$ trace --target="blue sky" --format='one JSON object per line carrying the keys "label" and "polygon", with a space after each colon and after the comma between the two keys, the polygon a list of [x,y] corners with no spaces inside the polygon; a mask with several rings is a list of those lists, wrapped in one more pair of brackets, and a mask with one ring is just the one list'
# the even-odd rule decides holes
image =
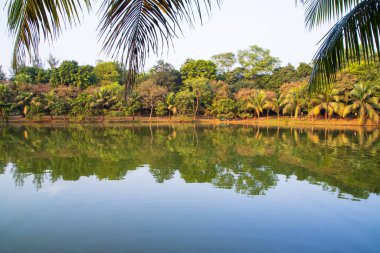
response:
{"label": "blue sky", "polygon": [[[224,0],[221,9],[214,9],[211,17],[204,20],[203,26],[198,22],[193,29],[184,28],[184,34],[174,40],[174,48],[158,56],[152,55],[147,59],[146,68],[150,68],[159,58],[171,63],[178,69],[187,58],[200,59],[208,59],[213,55],[224,52],[236,52],[240,49],[244,49],[254,44],[270,50],[273,55],[280,58],[283,66],[289,63],[296,65],[300,62],[310,62],[318,47],[317,43],[328,30],[326,26],[316,30],[310,31],[304,26],[304,10],[302,6],[296,5],[294,0]],[[61,60],[76,60],[81,64],[95,64],[97,59],[109,60],[105,55],[100,54],[101,45],[98,41],[96,29],[100,18],[95,11],[102,1],[97,1],[92,15],[84,15],[81,25],[65,31],[61,37],[51,45],[41,43],[40,54],[45,63],[50,53]],[[9,70],[12,48],[12,39],[6,31],[6,10],[0,9],[0,63],[5,71]]]}

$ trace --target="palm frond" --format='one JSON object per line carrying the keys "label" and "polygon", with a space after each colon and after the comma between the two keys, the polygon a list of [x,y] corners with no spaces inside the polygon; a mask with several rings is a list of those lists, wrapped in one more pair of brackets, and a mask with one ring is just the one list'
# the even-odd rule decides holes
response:
{"label": "palm frond", "polygon": [[219,5],[222,0],[105,0],[102,5],[100,11],[104,13],[98,28],[103,44],[102,51],[115,58],[119,58],[124,62],[128,69],[128,76],[127,83],[133,84],[136,78],[136,74],[143,70],[146,58],[152,53],[157,54],[162,49],[171,45],[173,38],[177,36],[177,30],[181,31],[181,22],[187,22],[191,27],[196,19],[196,13],[201,21],[205,10],[208,14],[212,7],[214,2]]}
{"label": "palm frond", "polygon": [[25,55],[29,55],[30,60],[34,59],[38,51],[38,46],[41,40],[45,40],[50,42],[56,39],[60,34],[63,27],[66,27],[66,24],[72,25],[80,22],[80,14],[84,9],[91,10],[91,0],[85,0],[9,0],[6,2],[8,18],[7,24],[8,29],[14,38],[13,62],[13,66],[16,70],[18,62],[23,62]]}
{"label": "palm frond", "polygon": [[355,6],[362,1],[360,0],[301,0],[299,1],[305,5],[305,24],[311,29],[315,28],[326,22],[335,21],[339,19],[346,13],[353,9],[354,5]]}
{"label": "palm frond", "polygon": [[305,2],[320,2],[321,6],[318,11],[313,12],[314,17],[309,19],[311,24],[315,24],[329,20],[334,17],[339,17],[338,13],[342,13],[348,10],[351,10],[335,24],[325,36],[322,43],[313,60],[314,64],[314,68],[309,81],[309,88],[313,90],[319,90],[331,83],[335,80],[337,71],[347,67],[350,63],[363,61],[369,63],[375,60],[379,59],[380,43],[379,39],[380,35],[380,0],[345,1],[339,0],[329,1],[325,0],[315,1],[310,0]]}

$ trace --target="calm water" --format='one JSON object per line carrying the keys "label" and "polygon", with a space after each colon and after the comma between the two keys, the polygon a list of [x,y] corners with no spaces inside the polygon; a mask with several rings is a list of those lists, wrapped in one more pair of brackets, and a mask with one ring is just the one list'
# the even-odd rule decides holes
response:
{"label": "calm water", "polygon": [[0,253],[103,252],[348,252],[380,252],[380,130],[341,131],[302,129],[289,129],[225,126],[157,126],[100,127],[71,126],[67,128],[7,127],[0,128]]}

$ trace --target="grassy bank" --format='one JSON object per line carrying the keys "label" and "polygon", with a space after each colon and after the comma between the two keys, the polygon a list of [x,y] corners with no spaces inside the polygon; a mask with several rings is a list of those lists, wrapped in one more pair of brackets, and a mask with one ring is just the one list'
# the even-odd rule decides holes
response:
{"label": "grassy bank", "polygon": [[183,123],[212,124],[226,124],[249,125],[272,126],[299,126],[332,127],[364,127],[379,128],[379,125],[369,120],[363,126],[358,119],[332,119],[326,120],[322,118],[312,120],[308,118],[292,118],[283,116],[278,119],[276,117],[244,119],[222,120],[214,118],[199,117],[195,119],[188,117],[152,117],[152,118],[140,116],[132,117],[107,117],[97,116],[74,118],[67,116],[58,116],[54,117],[46,116],[36,119],[27,119],[20,116],[13,116],[9,118],[8,123],[13,124],[59,124],[80,123],[78,124],[87,123],[99,123],[103,124],[116,123],[158,123],[162,124]]}

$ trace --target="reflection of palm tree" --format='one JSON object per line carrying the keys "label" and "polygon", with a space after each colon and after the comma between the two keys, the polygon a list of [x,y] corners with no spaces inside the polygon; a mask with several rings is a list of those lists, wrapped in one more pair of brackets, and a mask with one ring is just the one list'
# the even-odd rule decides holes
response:
{"label": "reflection of palm tree", "polygon": [[379,116],[375,109],[380,109],[379,98],[375,94],[376,85],[374,85],[359,83],[361,84],[356,84],[350,94],[354,100],[353,104],[346,106],[344,110],[343,115],[345,118],[349,113],[358,112],[358,116],[361,124],[365,124],[367,117],[377,123],[379,122]]}

